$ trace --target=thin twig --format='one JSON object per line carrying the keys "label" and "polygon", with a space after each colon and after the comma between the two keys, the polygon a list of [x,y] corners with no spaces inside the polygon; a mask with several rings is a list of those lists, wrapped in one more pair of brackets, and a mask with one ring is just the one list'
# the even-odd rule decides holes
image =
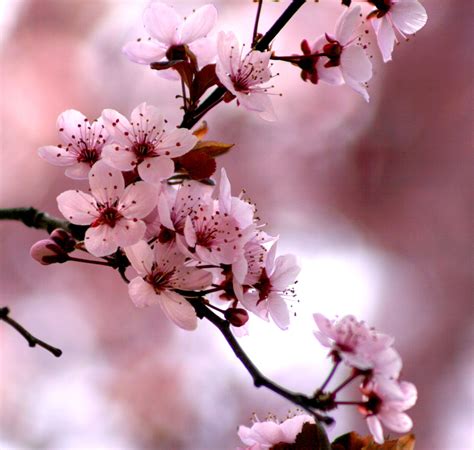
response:
{"label": "thin twig", "polygon": [[32,207],[21,207],[19,208],[10,208],[0,209],[0,220],[15,220],[20,221],[27,226],[33,228],[46,230],[46,231],[50,232],[57,228],[61,228],[69,231],[69,222],[51,216]]}
{"label": "thin twig", "polygon": [[21,334],[27,341],[30,347],[34,347],[37,345],[44,348],[55,356],[59,358],[62,354],[62,350],[59,349],[35,337],[22,326],[17,322],[9,316],[10,311],[8,307],[2,307],[0,310],[0,319],[7,323]]}
{"label": "thin twig", "polygon": [[254,47],[256,43],[258,30],[259,21],[261,13],[262,6],[263,4],[263,0],[258,0],[258,5],[256,15],[253,32],[252,37],[252,47]]}

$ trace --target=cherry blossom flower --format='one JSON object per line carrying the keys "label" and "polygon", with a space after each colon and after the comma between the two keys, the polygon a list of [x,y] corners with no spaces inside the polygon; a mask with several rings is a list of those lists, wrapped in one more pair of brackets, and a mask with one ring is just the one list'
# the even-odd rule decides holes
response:
{"label": "cherry blossom flower", "polygon": [[318,59],[316,66],[319,79],[333,85],[340,85],[344,83],[360,94],[366,101],[370,101],[365,84],[372,76],[372,65],[367,55],[364,50],[358,43],[357,29],[361,22],[360,16],[361,10],[361,6],[356,6],[345,10],[338,20],[335,30],[334,35],[325,34],[318,39],[313,46],[312,50],[313,54],[324,54],[324,56]]}
{"label": "cherry blossom flower", "polygon": [[56,146],[52,145],[41,147],[38,151],[39,156],[48,162],[54,165],[67,167],[65,172],[66,176],[75,179],[87,179],[91,167],[100,159],[101,155],[102,149],[107,140],[108,134],[100,118],[90,123],[86,117],[78,111],[71,109],[60,114],[57,120],[58,133],[62,143]]}
{"label": "cherry blossom flower", "polygon": [[156,184],[174,174],[174,163],[171,158],[183,155],[193,148],[198,139],[189,130],[185,129],[175,129],[169,132],[165,132],[163,119],[156,107],[142,103],[132,111],[130,121],[113,109],[105,109],[102,114],[104,123],[111,136],[113,143],[104,147],[103,154],[104,161],[110,166],[123,171],[130,171],[137,167],[139,176],[145,181]]}
{"label": "cherry blossom flower", "polygon": [[377,367],[377,373],[386,375],[391,377],[398,376],[398,373],[401,368],[401,360],[397,353],[393,350],[388,350],[393,343],[393,338],[387,335],[379,333],[369,327],[362,321],[358,322],[354,316],[348,315],[337,321],[331,321],[321,314],[317,313],[313,317],[319,330],[314,332],[314,335],[323,346],[330,348],[348,365],[363,371],[366,371]]}
{"label": "cherry blossom flower", "polygon": [[275,258],[277,246],[275,242],[266,256],[265,265],[261,270],[256,281],[247,292],[238,295],[239,299],[244,307],[267,321],[271,317],[276,324],[282,329],[286,329],[289,324],[289,314],[287,305],[285,299],[288,294],[288,287],[295,282],[300,269],[296,262],[294,255],[283,255]]}
{"label": "cherry blossom flower", "polygon": [[234,95],[237,99],[238,104],[242,104],[246,109],[258,112],[263,119],[271,121],[275,120],[275,116],[268,92],[269,87],[262,86],[263,83],[267,83],[272,77],[269,66],[271,52],[250,51],[242,60],[239,42],[233,32],[226,33],[220,32],[218,36],[217,50],[218,54],[218,61],[216,67],[216,73],[220,81],[230,93]]}
{"label": "cherry blossom flower", "polygon": [[64,192],[57,197],[58,207],[64,217],[74,224],[81,225],[90,225],[85,234],[85,248],[93,255],[99,257],[109,255],[115,252],[119,246],[123,247],[135,244],[143,237],[146,227],[142,219],[156,206],[157,192],[154,186],[144,182],[134,183],[125,188],[123,176],[121,172],[107,166],[102,160],[94,165],[89,174],[89,179],[91,195],[78,190],[71,190]]}
{"label": "cherry blossom flower", "polygon": [[245,450],[263,450],[272,448],[277,444],[291,444],[295,443],[297,437],[302,431],[304,423],[314,424],[314,417],[307,415],[302,414],[289,418],[279,424],[275,418],[265,421],[260,422],[258,421],[253,424],[252,427],[240,426],[238,430],[239,437],[246,446]]}
{"label": "cherry blossom flower", "polygon": [[66,262],[69,258],[67,252],[57,243],[51,239],[44,239],[37,242],[31,247],[30,252],[31,257],[43,265],[47,265],[55,263],[62,263]]}
{"label": "cherry blossom flower", "polygon": [[376,34],[377,40],[384,62],[389,62],[392,58],[392,54],[395,42],[398,42],[395,30],[404,38],[408,35],[413,34],[423,28],[427,21],[427,14],[425,8],[416,0],[369,0],[377,9],[371,12],[367,17],[372,20],[372,25]]}
{"label": "cherry blossom flower", "polygon": [[140,38],[125,45],[123,51],[131,61],[141,64],[148,64],[161,61],[165,58],[169,61],[182,60],[186,59],[189,50],[195,55],[201,67],[210,62],[215,55],[215,45],[207,36],[214,26],[217,20],[217,12],[214,6],[209,4],[201,7],[196,10],[185,19],[181,18],[171,6],[155,1],[146,8],[143,15],[143,22],[146,30],[150,37]]}
{"label": "cherry blossom flower", "polygon": [[194,309],[184,297],[174,291],[175,289],[186,290],[200,290],[209,286],[212,281],[212,275],[206,271],[187,266],[185,266],[185,256],[179,252],[175,244],[165,244],[155,243],[152,248],[144,241],[139,241],[138,243],[124,249],[131,264],[139,276],[130,281],[129,288],[129,294],[136,307],[143,307],[158,304],[168,318],[181,328],[191,331],[197,327],[197,317]]}
{"label": "cherry blossom flower", "polygon": [[364,394],[363,397],[364,405],[359,407],[360,411],[364,414],[370,431],[378,445],[384,443],[382,423],[389,429],[398,433],[405,433],[411,430],[413,424],[411,419],[404,411],[408,410],[416,403],[417,397],[417,390],[414,384],[402,381],[399,386],[395,391],[401,394],[394,396],[394,389],[388,388],[386,384],[380,384],[376,383],[362,389]]}

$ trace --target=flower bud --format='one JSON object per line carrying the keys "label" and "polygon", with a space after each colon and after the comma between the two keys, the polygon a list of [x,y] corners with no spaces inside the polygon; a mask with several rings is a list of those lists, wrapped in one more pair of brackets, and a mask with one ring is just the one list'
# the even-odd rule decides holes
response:
{"label": "flower bud", "polygon": [[58,229],[53,230],[50,235],[50,239],[52,240],[67,253],[74,251],[75,249],[76,240],[72,236],[70,233],[60,228],[56,228]]}
{"label": "flower bud", "polygon": [[37,242],[31,247],[30,251],[30,255],[42,265],[48,265],[54,263],[63,263],[69,259],[67,253],[56,242],[51,239],[45,239]]}
{"label": "flower bud", "polygon": [[225,317],[233,326],[238,327],[245,325],[249,318],[247,311],[241,308],[230,308],[225,311],[224,315]]}

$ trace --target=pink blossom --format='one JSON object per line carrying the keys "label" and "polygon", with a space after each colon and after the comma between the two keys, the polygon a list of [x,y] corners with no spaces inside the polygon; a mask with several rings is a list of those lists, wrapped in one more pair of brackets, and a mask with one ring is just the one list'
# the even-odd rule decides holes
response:
{"label": "pink blossom", "polygon": [[361,23],[360,15],[361,13],[361,7],[357,6],[348,9],[341,15],[337,22],[335,31],[333,35],[326,34],[318,39],[313,46],[312,52],[325,54],[317,60],[316,67],[319,79],[333,85],[337,85],[346,84],[361,95],[368,102],[369,98],[365,84],[372,76],[372,65],[367,55],[358,42],[358,38],[357,29]]}
{"label": "pink blossom", "polygon": [[130,123],[123,115],[112,109],[103,110],[102,117],[105,125],[111,136],[113,143],[104,147],[103,156],[104,161],[110,166],[123,171],[130,171],[137,167],[139,176],[145,181],[156,184],[174,174],[174,163],[172,159],[186,153],[194,147],[197,139],[188,129],[175,129],[165,133],[163,118],[156,107],[142,103],[132,111]]}
{"label": "pink blossom", "polygon": [[138,243],[124,249],[131,264],[139,276],[133,279],[129,285],[129,294],[134,304],[138,307],[144,307],[159,304],[166,316],[178,326],[187,330],[194,330],[197,326],[197,317],[194,309],[188,301],[174,290],[200,290],[209,286],[212,282],[212,275],[208,272],[185,265],[185,256],[180,253],[174,244],[165,244],[155,243],[152,248],[144,241],[139,241]]}
{"label": "pink blossom", "polygon": [[66,262],[69,258],[67,252],[57,243],[51,239],[44,239],[37,242],[31,247],[30,252],[31,257],[43,265],[47,265],[55,263],[62,263]]}
{"label": "pink blossom", "polygon": [[226,33],[220,32],[218,36],[217,53],[218,51],[218,61],[216,67],[216,73],[220,81],[230,93],[234,95],[237,99],[238,104],[242,104],[246,109],[258,112],[263,119],[271,121],[275,120],[275,116],[268,92],[269,86],[262,86],[263,83],[267,83],[272,77],[269,66],[271,53],[270,51],[265,52],[251,51],[241,59],[241,51],[239,43],[234,33],[230,32]]}
{"label": "pink blossom", "polygon": [[300,269],[296,262],[294,255],[283,255],[275,258],[277,245],[275,243],[266,255],[265,261],[265,265],[261,270],[255,283],[251,286],[249,290],[242,295],[238,295],[242,305],[262,318],[268,320],[270,316],[276,324],[282,329],[286,329],[289,324],[289,314],[287,305],[285,300],[289,292],[288,287],[295,282]]}
{"label": "pink blossom", "polygon": [[377,374],[389,377],[397,377],[401,367],[401,361],[399,356],[394,350],[390,348],[393,343],[393,338],[387,335],[379,333],[369,327],[362,321],[357,321],[354,316],[348,315],[337,321],[331,321],[321,314],[313,314],[314,319],[319,330],[314,332],[315,336],[323,346],[331,348],[347,365],[364,371],[376,368]]}
{"label": "pink blossom", "polygon": [[372,20],[372,25],[377,37],[377,42],[383,57],[384,62],[389,62],[392,58],[392,54],[395,42],[399,42],[395,33],[396,30],[402,37],[413,34],[423,28],[427,21],[427,14],[425,8],[416,0],[369,0],[377,9],[369,14],[368,18]]}
{"label": "pink blossom", "polygon": [[305,423],[315,424],[312,416],[301,414],[288,419],[280,423],[274,420],[269,420],[261,422],[255,422],[252,427],[240,426],[238,430],[239,437],[246,446],[245,450],[263,450],[272,448],[276,444],[286,443],[290,444],[295,443],[297,436],[302,430]]}
{"label": "pink blossom", "polygon": [[205,5],[197,9],[186,18],[181,18],[171,6],[155,1],[146,8],[143,15],[144,26],[150,37],[140,38],[125,45],[123,51],[131,61],[141,64],[148,64],[161,61],[165,58],[170,61],[186,59],[186,53],[189,49],[196,57],[201,67],[211,61],[215,54],[215,46],[207,36],[214,26],[217,20],[217,11],[213,5]]}
{"label": "pink blossom", "polygon": [[139,241],[144,235],[146,227],[142,219],[156,206],[157,192],[155,187],[145,182],[134,183],[125,188],[123,176],[121,172],[109,167],[104,162],[100,161],[94,165],[89,174],[89,179],[91,195],[78,190],[71,190],[64,192],[57,197],[58,207],[64,217],[74,224],[81,225],[90,225],[85,234],[85,247],[93,255],[100,257],[112,254],[120,247],[132,245]]}
{"label": "pink blossom", "polygon": [[[388,428],[398,433],[406,433],[412,428],[413,424],[411,419],[404,411],[408,410],[416,403],[417,397],[417,390],[414,384],[402,381],[398,385],[396,390],[389,386],[390,382],[381,384],[376,383],[363,389],[365,405],[360,407],[360,411],[364,414],[370,431],[373,436],[375,441],[381,445],[384,441],[382,423]],[[392,393],[397,391],[397,396]]]}
{"label": "pink blossom", "polygon": [[70,109],[60,114],[57,120],[58,133],[62,143],[56,146],[52,145],[41,147],[38,151],[39,156],[48,162],[54,165],[67,167],[65,172],[66,176],[75,179],[87,179],[89,171],[96,161],[100,159],[103,146],[107,139],[108,135],[100,118],[90,123],[86,117],[78,111]]}

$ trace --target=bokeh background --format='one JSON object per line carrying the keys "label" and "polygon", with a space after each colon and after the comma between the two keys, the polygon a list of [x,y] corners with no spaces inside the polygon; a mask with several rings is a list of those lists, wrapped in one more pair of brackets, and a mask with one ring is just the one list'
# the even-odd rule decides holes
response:
{"label": "bokeh background", "polygon": [[[302,267],[292,326],[285,333],[255,318],[242,344],[264,373],[292,389],[310,393],[323,381],[330,366],[324,351],[312,336],[312,313],[318,311],[330,316],[352,314],[393,335],[404,360],[403,377],[419,386],[419,402],[412,410],[418,449],[473,449],[473,277],[472,273],[473,177],[472,105],[473,97],[472,7],[466,0],[423,0],[429,15],[428,25],[416,36],[396,48],[393,62],[383,65],[370,33],[367,38],[374,65],[370,105],[349,89],[303,83],[294,67],[277,67],[274,105],[280,120],[269,124],[233,104],[219,107],[207,116],[211,138],[237,144],[233,150],[218,161],[229,172],[235,195],[244,187],[272,233],[281,235],[279,251],[296,253]],[[257,389],[216,330],[204,322],[193,335],[175,328],[157,309],[135,310],[117,273],[73,264],[42,267],[29,257],[29,247],[45,234],[16,223],[1,223],[1,304],[10,306],[13,317],[41,338],[64,349],[60,360],[41,349],[29,349],[20,334],[0,323],[0,445],[1,449],[127,449],[226,450],[238,446],[237,425],[249,425],[252,412],[263,419],[270,411],[284,419],[292,405],[268,392]],[[141,35],[141,14],[146,1],[136,0],[2,0],[1,5],[1,207],[33,206],[57,215],[56,196],[76,183],[64,177],[62,169],[50,166],[37,156],[36,148],[57,142],[55,122],[59,113],[72,107],[95,119],[105,107],[128,113],[142,100],[161,107],[171,124],[180,122],[177,84],[160,78],[145,66],[130,63],[121,53],[122,44]],[[309,1],[275,42],[274,48],[280,55],[296,52],[302,38],[312,39],[331,29],[342,8],[337,0],[323,0],[318,4]],[[249,0],[215,0],[219,13],[217,30],[235,30],[244,41],[250,38],[256,5]],[[365,424],[355,409],[335,411],[337,425],[328,431],[332,437],[353,429],[366,433]],[[289,2],[265,2],[260,29],[265,31]],[[188,0],[173,2],[184,15],[205,2]]]}

